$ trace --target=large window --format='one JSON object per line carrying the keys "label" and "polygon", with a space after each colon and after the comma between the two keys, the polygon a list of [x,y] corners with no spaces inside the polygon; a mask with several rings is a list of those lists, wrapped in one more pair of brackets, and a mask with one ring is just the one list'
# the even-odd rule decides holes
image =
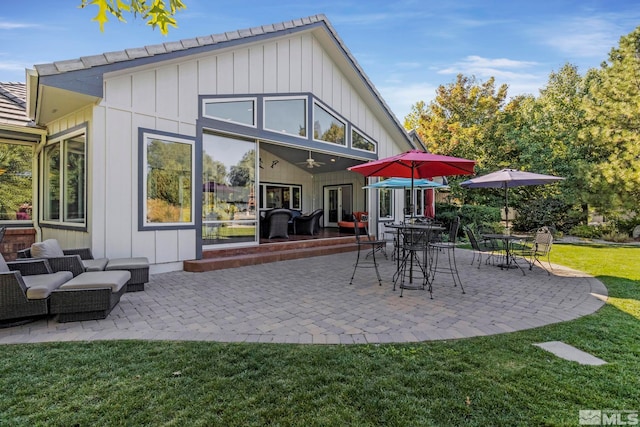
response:
{"label": "large window", "polygon": [[314,120],[313,139],[342,145],[346,145],[345,138],[345,130],[346,126],[344,122],[339,119],[334,115],[324,108],[317,104],[314,104],[313,113]]}
{"label": "large window", "polygon": [[214,100],[208,100],[204,101],[204,109],[203,116],[234,123],[255,127],[256,122],[255,99],[240,99],[236,100],[230,99],[218,99]]}
{"label": "large window", "polygon": [[31,145],[4,144],[0,143],[0,221],[32,221],[32,163],[33,149]]}
{"label": "large window", "polygon": [[194,223],[193,189],[194,175],[194,145],[192,140],[148,133],[143,136],[144,144],[143,156],[144,174],[143,199],[144,207],[143,216],[144,220],[143,227],[157,227],[187,225]]}
{"label": "large window", "polygon": [[306,119],[307,115],[306,106],[306,98],[288,99],[266,99],[264,102],[264,129],[291,135],[305,137],[307,136],[306,125]]}
{"label": "large window", "polygon": [[202,237],[204,245],[211,245],[244,242],[255,242],[257,238],[256,215],[255,173],[256,159],[256,142],[204,132],[202,146],[202,181],[203,185],[202,200]]}
{"label": "large window", "polygon": [[81,130],[59,138],[52,139],[45,148],[44,153],[43,222],[73,225],[85,225],[86,211],[86,139],[84,127]]}

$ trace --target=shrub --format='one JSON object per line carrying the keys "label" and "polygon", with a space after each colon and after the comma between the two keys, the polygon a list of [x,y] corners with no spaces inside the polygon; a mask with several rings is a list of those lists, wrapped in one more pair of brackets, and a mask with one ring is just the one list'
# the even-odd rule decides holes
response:
{"label": "shrub", "polygon": [[602,239],[608,241],[619,243],[625,243],[631,241],[631,240],[630,236],[626,233],[622,232],[608,232],[603,234],[602,235]]}
{"label": "shrub", "polygon": [[437,203],[436,206],[436,220],[441,221],[447,228],[456,216],[460,216],[460,222],[461,226],[459,230],[459,236],[463,235],[462,225],[473,224],[478,224],[488,225],[493,228],[499,226],[501,218],[500,209],[492,207],[477,205],[465,205],[459,206],[448,204]]}
{"label": "shrub", "polygon": [[600,227],[581,224],[573,227],[569,230],[569,234],[573,236],[592,239],[593,238],[598,238],[602,236]]}
{"label": "shrub", "polygon": [[512,222],[513,229],[517,231],[527,231],[534,230],[542,226],[552,226],[559,231],[566,231],[577,225],[579,216],[572,206],[565,203],[559,199],[547,198],[524,201],[517,208],[518,213],[516,217]]}

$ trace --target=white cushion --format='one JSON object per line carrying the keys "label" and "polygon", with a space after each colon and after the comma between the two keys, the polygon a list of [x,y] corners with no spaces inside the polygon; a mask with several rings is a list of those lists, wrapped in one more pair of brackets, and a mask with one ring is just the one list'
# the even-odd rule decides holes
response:
{"label": "white cushion", "polygon": [[139,268],[149,267],[149,263],[148,258],[144,257],[135,257],[133,258],[118,258],[109,260],[105,270],[134,269]]}
{"label": "white cushion", "polygon": [[129,271],[101,271],[99,272],[88,272],[82,273],[71,280],[63,284],[59,289],[82,289],[105,288],[111,288],[112,292],[118,292],[126,283],[130,279],[131,275]]}
{"label": "white cushion", "polygon": [[68,271],[59,271],[59,272],[48,274],[41,274],[22,276],[27,289],[26,295],[28,299],[45,299],[50,295],[52,291],[60,287],[64,283],[72,279],[74,275]]}
{"label": "white cushion", "polygon": [[9,272],[10,270],[7,265],[5,260],[1,253],[0,256],[0,272]]}
{"label": "white cushion", "polygon": [[50,258],[61,257],[65,255],[57,240],[53,239],[48,239],[42,242],[37,242],[31,245],[30,252],[31,250],[31,256],[35,258]]}

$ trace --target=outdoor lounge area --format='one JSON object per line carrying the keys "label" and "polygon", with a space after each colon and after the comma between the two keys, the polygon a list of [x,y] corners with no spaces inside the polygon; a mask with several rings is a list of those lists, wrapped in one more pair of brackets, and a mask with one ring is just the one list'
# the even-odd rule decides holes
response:
{"label": "outdoor lounge area", "polygon": [[601,282],[583,273],[555,266],[551,275],[537,265],[524,276],[517,271],[488,266],[480,269],[471,264],[474,251],[462,249],[457,252],[460,277],[464,283],[465,295],[454,286],[450,275],[440,275],[434,283],[434,299],[424,290],[405,290],[403,299],[393,289],[392,278],[397,267],[395,260],[380,258],[378,263],[383,286],[378,285],[374,270],[358,272],[352,285],[348,285],[355,259],[355,252],[285,261],[203,273],[173,272],[152,275],[144,292],[125,293],[104,320],[59,324],[49,316],[25,325],[0,329],[0,344],[59,340],[137,339],[196,340],[230,342],[244,341],[319,344],[379,343],[453,339],[510,332],[568,320],[592,313],[602,306],[608,292]]}

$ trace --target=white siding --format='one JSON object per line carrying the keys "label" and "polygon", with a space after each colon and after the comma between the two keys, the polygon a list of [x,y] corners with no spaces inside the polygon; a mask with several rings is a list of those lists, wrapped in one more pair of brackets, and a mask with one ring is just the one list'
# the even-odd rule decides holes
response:
{"label": "white siding", "polygon": [[[91,233],[76,239],[69,234],[65,241],[69,245],[82,243],[93,248],[97,256],[147,256],[152,264],[173,263],[196,257],[196,234],[195,230],[138,231],[138,128],[147,128],[195,136],[199,95],[262,93],[310,92],[377,141],[381,157],[407,149],[396,145],[389,131],[393,126],[377,106],[370,108],[371,98],[365,99],[360,95],[366,92],[359,81],[351,82],[324,50],[321,43],[310,33],[302,33],[222,52],[172,63],[151,65],[147,67],[105,76],[104,100],[93,112],[95,121],[90,138],[91,192],[90,201]],[[308,212],[322,206],[323,186],[352,183],[355,209],[364,209],[364,178],[347,172],[311,176],[303,170],[280,159],[277,170],[267,167],[259,172],[261,181],[283,183],[281,176],[290,174],[292,183],[303,185],[303,210]],[[53,124],[52,128],[62,129],[82,120],[90,120],[90,115],[86,113]],[[265,165],[270,165],[268,152],[260,152]]]}

